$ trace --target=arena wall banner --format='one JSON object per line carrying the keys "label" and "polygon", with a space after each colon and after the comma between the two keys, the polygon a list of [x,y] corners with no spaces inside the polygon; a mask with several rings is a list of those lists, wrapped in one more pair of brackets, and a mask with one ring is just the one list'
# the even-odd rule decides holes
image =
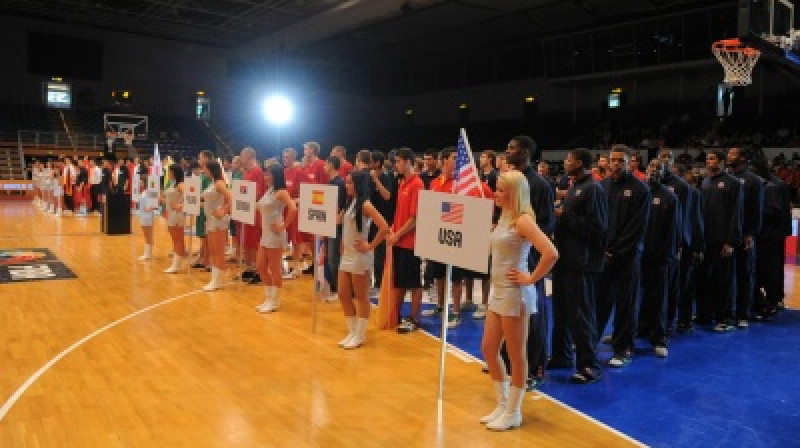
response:
{"label": "arena wall banner", "polygon": [[254,225],[255,221],[256,185],[254,181],[240,180],[234,180],[232,186],[232,199],[231,218],[236,221],[249,225]]}
{"label": "arena wall banner", "polygon": [[489,250],[489,237],[491,230],[493,207],[493,200],[424,190],[419,193],[416,225],[415,254],[420,257],[487,274]]}
{"label": "arena wall banner", "polygon": [[191,176],[184,179],[183,211],[189,215],[199,215],[200,211],[201,178],[200,176]]}
{"label": "arena wall banner", "polygon": [[298,213],[298,229],[303,232],[326,237],[336,237],[337,204],[338,198],[338,186],[330,185],[300,184],[300,191]]}

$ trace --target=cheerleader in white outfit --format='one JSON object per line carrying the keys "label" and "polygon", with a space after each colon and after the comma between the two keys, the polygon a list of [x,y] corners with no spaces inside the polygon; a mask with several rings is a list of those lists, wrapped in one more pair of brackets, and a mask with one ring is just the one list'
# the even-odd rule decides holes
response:
{"label": "cheerleader in white outfit", "polygon": [[[147,191],[146,189],[137,196],[137,212],[141,228],[145,241],[144,250],[143,254],[137,259],[140,261],[146,261],[151,259],[152,255],[154,208],[147,206]],[[141,175],[141,181],[145,185],[147,180],[145,175]]]}
{"label": "cheerleader in white outfit", "polygon": [[212,179],[212,183],[202,194],[203,206],[207,218],[206,222],[207,244],[211,267],[211,282],[202,287],[206,291],[213,291],[222,287],[222,282],[220,277],[225,265],[225,248],[230,219],[232,196],[223,176],[222,169],[219,163],[215,161],[209,161],[206,165],[206,175]]}
{"label": "cheerleader in white outfit", "polygon": [[[500,219],[490,236],[492,262],[491,273],[492,295],[489,300],[481,349],[488,366],[497,397],[497,406],[492,412],[480,419],[490,430],[503,430],[518,427],[521,423],[520,406],[524,395],[528,370],[526,350],[526,341],[528,333],[529,314],[536,312],[536,294],[534,284],[545,276],[552,268],[558,258],[558,252],[552,243],[536,224],[531,206],[529,185],[523,174],[518,171],[509,171],[499,175],[495,196],[496,205],[503,210]],[[511,366],[511,389],[500,356],[500,344],[505,340]],[[527,266],[528,255],[532,246],[541,256],[534,271],[529,274]]]}
{"label": "cheerleader in white outfit", "polygon": [[273,165],[265,171],[264,176],[266,191],[257,204],[261,217],[262,233],[256,260],[256,267],[261,278],[265,285],[266,300],[256,308],[260,313],[269,313],[277,310],[280,304],[279,293],[282,283],[282,256],[283,250],[287,243],[287,234],[286,229],[296,216],[296,205],[287,192],[283,168],[278,165]]}
{"label": "cheerleader in white outfit", "polygon": [[[338,345],[346,349],[353,349],[365,344],[366,333],[370,312],[370,306],[368,293],[373,265],[373,252],[376,246],[380,244],[389,231],[388,225],[382,216],[369,201],[369,173],[363,171],[353,171],[346,176],[345,186],[349,201],[342,216],[342,249],[340,260],[337,285],[339,299],[348,325],[349,333]],[[368,236],[371,222],[379,229],[371,242]],[[358,303],[357,310],[352,299],[354,294]]]}
{"label": "cheerleader in white outfit", "polygon": [[55,166],[49,177],[50,182],[49,187],[49,192],[51,196],[51,203],[50,212],[58,216],[60,216],[62,212],[63,206],[64,189],[62,176],[63,170],[61,166]]}
{"label": "cheerleader in white outfit", "polygon": [[167,172],[167,178],[169,183],[169,187],[164,193],[164,201],[167,212],[167,223],[168,229],[173,245],[173,256],[171,266],[163,271],[166,273],[176,273],[180,271],[182,262],[186,256],[184,238],[185,213],[183,211],[183,189],[184,173],[181,167],[176,164],[171,164]]}

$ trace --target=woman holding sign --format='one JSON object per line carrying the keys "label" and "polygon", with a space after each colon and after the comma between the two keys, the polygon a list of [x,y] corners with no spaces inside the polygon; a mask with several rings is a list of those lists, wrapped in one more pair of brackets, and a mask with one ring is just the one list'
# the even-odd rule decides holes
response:
{"label": "woman holding sign", "polygon": [[264,181],[266,192],[257,202],[257,206],[260,213],[262,230],[256,258],[256,266],[260,277],[265,284],[266,298],[264,302],[257,307],[258,312],[265,313],[276,311],[279,307],[279,290],[282,284],[282,255],[286,242],[287,234],[286,229],[296,217],[296,205],[287,192],[283,166],[275,164],[270,166],[264,173]]}
{"label": "woman holding sign", "polygon": [[211,266],[211,281],[202,288],[206,291],[214,291],[222,286],[220,276],[225,264],[225,248],[230,219],[232,196],[223,176],[220,164],[214,160],[206,163],[206,175],[212,179],[212,183],[202,194],[204,209],[208,217],[205,224],[208,244],[209,256]]}
{"label": "woman holding sign", "polygon": [[184,173],[181,167],[177,164],[173,164],[168,167],[167,177],[169,186],[164,193],[164,202],[168,211],[167,216],[167,223],[168,229],[173,245],[173,257],[171,266],[164,271],[164,273],[178,273],[181,269],[182,260],[186,257],[184,245],[184,235],[185,215],[183,211],[183,189]]}
{"label": "woman holding sign", "polygon": [[[342,217],[342,248],[338,276],[338,294],[349,329],[349,334],[339,342],[339,346],[346,349],[354,349],[365,343],[367,325],[369,320],[370,306],[368,293],[373,265],[373,251],[383,240],[390,230],[384,218],[370,202],[369,172],[364,170],[350,172],[346,177],[345,186],[349,201]],[[369,242],[370,223],[374,223],[378,230],[373,239]],[[352,298],[354,294],[359,305],[357,313]]]}
{"label": "woman holding sign", "polygon": [[[530,200],[529,186],[524,175],[518,171],[508,171],[500,175],[496,185],[495,202],[502,211],[499,222],[490,235],[491,253],[491,280],[493,291],[489,301],[481,349],[488,366],[498,400],[495,410],[479,420],[493,430],[505,430],[517,427],[521,424],[520,406],[525,392],[528,372],[526,346],[528,332],[529,314],[536,312],[536,291],[534,285],[550,271],[558,258],[558,253],[554,245],[538,226],[534,218]],[[511,390],[500,356],[500,344],[504,339],[511,363]],[[527,261],[531,246],[540,253],[539,261],[532,273],[527,271]]]}

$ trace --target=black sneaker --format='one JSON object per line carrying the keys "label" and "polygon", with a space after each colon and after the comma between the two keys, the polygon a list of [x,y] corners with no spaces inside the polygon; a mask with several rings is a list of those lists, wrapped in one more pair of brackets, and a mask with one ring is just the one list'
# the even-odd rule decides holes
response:
{"label": "black sneaker", "polygon": [[207,267],[202,263],[198,262],[194,263],[189,267],[194,268],[203,268]]}
{"label": "black sneaker", "polygon": [[258,274],[254,271],[250,270],[246,270],[242,272],[241,277],[244,280],[252,278]]}
{"label": "black sneaker", "polygon": [[302,274],[309,275],[313,275],[314,273],[314,265],[311,265],[307,268],[302,270]]}
{"label": "black sneaker", "polygon": [[253,273],[255,274],[249,278],[251,279],[247,280],[247,283],[251,285],[256,285],[261,283],[261,279],[259,274],[257,273]]}
{"label": "black sneaker", "polygon": [[410,333],[418,329],[418,324],[412,319],[406,319],[401,322],[397,327],[396,332],[402,334]]}
{"label": "black sneaker", "polygon": [[600,371],[586,367],[581,369],[580,369],[571,376],[571,382],[578,384],[589,384],[594,382],[598,380],[601,375]]}
{"label": "black sneaker", "polygon": [[630,352],[614,354],[610,360],[608,361],[608,365],[612,367],[619,368],[623,367],[630,363],[632,359]]}

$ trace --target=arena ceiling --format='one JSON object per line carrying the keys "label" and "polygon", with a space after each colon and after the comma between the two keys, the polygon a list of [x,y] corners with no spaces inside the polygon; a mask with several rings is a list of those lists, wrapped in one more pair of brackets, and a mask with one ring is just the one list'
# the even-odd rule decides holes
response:
{"label": "arena ceiling", "polygon": [[488,40],[506,39],[522,35],[542,36],[566,30],[597,26],[638,17],[646,17],[683,9],[728,3],[735,4],[735,0],[716,1],[681,0],[343,0],[0,0],[0,21],[3,15],[31,17],[182,41],[193,42],[241,50],[311,47],[318,54],[346,49],[357,51],[381,51],[382,47],[404,45],[412,49],[424,41],[425,45],[462,47]]}

